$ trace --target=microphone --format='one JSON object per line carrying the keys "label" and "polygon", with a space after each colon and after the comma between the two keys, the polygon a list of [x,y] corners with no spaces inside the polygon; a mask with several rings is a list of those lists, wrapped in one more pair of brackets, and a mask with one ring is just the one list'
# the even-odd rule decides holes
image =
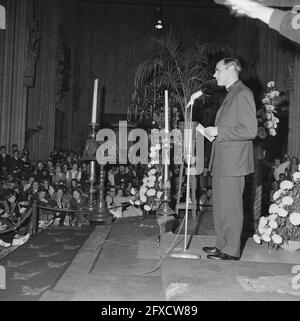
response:
{"label": "microphone", "polygon": [[193,106],[194,105],[194,101],[203,95],[203,93],[200,89],[198,92],[196,92],[193,94],[192,95],[189,102],[188,103],[186,107],[187,109],[189,106]]}

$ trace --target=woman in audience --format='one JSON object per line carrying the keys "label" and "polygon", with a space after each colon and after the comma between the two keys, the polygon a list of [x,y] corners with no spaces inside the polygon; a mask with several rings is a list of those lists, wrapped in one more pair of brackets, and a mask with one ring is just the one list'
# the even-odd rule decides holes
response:
{"label": "woman in audience", "polygon": [[30,176],[25,184],[24,183],[23,190],[26,194],[28,196],[27,194],[30,189],[31,187],[32,189],[32,185],[35,180],[36,179],[32,176]]}
{"label": "woman in audience", "polygon": [[61,183],[62,180],[65,184],[66,179],[66,175],[62,170],[61,166],[60,165],[56,165],[55,169],[55,173],[52,177],[52,184],[53,182],[54,186],[56,186]]}
{"label": "woman in audience", "polygon": [[73,191],[76,189],[81,189],[81,187],[77,179],[73,178],[74,179],[71,179],[70,185],[68,189],[68,194],[72,195]]}
{"label": "woman in audience", "polygon": [[[75,189],[74,191],[73,189],[72,197],[70,201],[70,209],[77,211],[81,210],[87,206],[87,199],[83,196],[81,191],[79,189]],[[83,225],[89,225],[89,221],[83,216],[85,216],[84,214],[76,213],[77,214],[73,213],[71,215],[72,221],[71,226],[76,226],[80,227]]]}
{"label": "woman in audience", "polygon": [[66,180],[67,186],[71,186],[70,185],[72,179],[77,179],[75,180],[80,181],[81,179],[81,173],[78,169],[78,165],[77,163],[73,163],[71,170],[68,170],[66,174]]}
{"label": "woman in audience", "polygon": [[117,207],[114,211],[110,211],[116,218],[125,217],[142,216],[143,214],[141,210],[142,209],[136,208],[136,207],[129,204],[129,205],[124,211],[123,208],[125,204],[123,203],[129,203],[135,199],[135,196],[130,196],[124,197],[123,195],[123,191],[120,187],[119,189],[117,189],[116,195],[113,200],[114,206]]}
{"label": "woman in audience", "polygon": [[27,195],[28,199],[30,202],[31,203],[35,202],[33,201],[38,201],[39,199],[38,192],[39,194],[39,185],[38,181],[35,180],[32,184],[32,185],[27,191]]}

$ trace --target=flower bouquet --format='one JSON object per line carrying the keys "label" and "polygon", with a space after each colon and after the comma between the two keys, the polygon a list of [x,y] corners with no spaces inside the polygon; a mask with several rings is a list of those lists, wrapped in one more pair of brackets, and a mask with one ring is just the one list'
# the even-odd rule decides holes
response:
{"label": "flower bouquet", "polygon": [[276,109],[278,102],[279,91],[275,90],[275,81],[271,81],[266,84],[269,90],[264,96],[262,101],[263,107],[257,111],[258,125],[258,132],[257,136],[262,139],[265,139],[269,132],[269,135],[274,136],[276,135],[276,130],[278,126],[279,120],[275,115],[277,113]]}
{"label": "flower bouquet", "polygon": [[260,218],[259,224],[256,233],[253,237],[255,241],[260,244],[263,241],[273,246],[280,246],[289,241],[300,241],[300,165],[298,171],[293,174],[293,181],[287,180],[281,182],[279,190],[274,193],[273,198],[273,203],[269,208],[269,216]]}
{"label": "flower bouquet", "polygon": [[136,196],[136,200],[132,202],[136,205],[143,206],[144,211],[149,211],[158,209],[161,204],[161,199],[163,194],[162,181],[162,165],[160,165],[157,156],[161,147],[160,143],[156,145],[151,147],[150,152],[150,156],[151,160],[148,166],[148,171],[147,175],[143,179],[143,183],[138,192],[136,190],[132,190],[132,194]]}

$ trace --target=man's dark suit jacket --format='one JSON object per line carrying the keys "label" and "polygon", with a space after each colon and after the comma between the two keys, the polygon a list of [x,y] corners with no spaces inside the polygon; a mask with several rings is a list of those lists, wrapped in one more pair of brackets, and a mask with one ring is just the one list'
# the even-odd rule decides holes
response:
{"label": "man's dark suit jacket", "polygon": [[215,125],[218,129],[218,135],[213,143],[209,165],[209,169],[213,175],[222,176],[244,176],[254,171],[253,146],[253,140],[257,134],[257,122],[255,102],[251,90],[238,80],[228,88],[228,92],[216,116]]}
{"label": "man's dark suit jacket", "polygon": [[6,168],[7,172],[9,169],[10,156],[9,154],[5,154],[4,157],[1,153],[0,155],[0,175],[3,171],[3,168]]}

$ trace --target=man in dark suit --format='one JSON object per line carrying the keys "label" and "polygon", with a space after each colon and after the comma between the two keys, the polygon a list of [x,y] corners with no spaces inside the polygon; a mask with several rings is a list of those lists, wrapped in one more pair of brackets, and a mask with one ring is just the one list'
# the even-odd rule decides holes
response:
{"label": "man in dark suit", "polygon": [[1,176],[6,177],[8,175],[9,167],[10,158],[9,154],[7,154],[5,146],[1,146],[0,151],[0,174]]}
{"label": "man in dark suit", "polygon": [[251,90],[242,83],[239,79],[239,74],[241,70],[241,66],[238,60],[233,58],[225,58],[217,63],[214,76],[217,80],[218,86],[225,86],[228,92],[220,108],[217,113],[215,121],[215,127],[209,127],[205,128],[205,134],[215,138],[212,146],[209,169],[212,174],[212,182],[213,212],[214,222],[217,238],[215,247],[204,247],[203,250],[209,254],[208,258],[212,259],[231,260],[238,260],[240,257],[240,248],[243,223],[243,193],[245,182],[245,176],[254,171],[253,145],[253,140],[257,133],[257,122],[255,102]]}
{"label": "man in dark suit", "polygon": [[21,179],[22,167],[22,161],[20,157],[19,156],[19,151],[17,150],[15,150],[13,154],[13,157],[10,158],[9,164],[10,172],[13,178],[20,179]]}

